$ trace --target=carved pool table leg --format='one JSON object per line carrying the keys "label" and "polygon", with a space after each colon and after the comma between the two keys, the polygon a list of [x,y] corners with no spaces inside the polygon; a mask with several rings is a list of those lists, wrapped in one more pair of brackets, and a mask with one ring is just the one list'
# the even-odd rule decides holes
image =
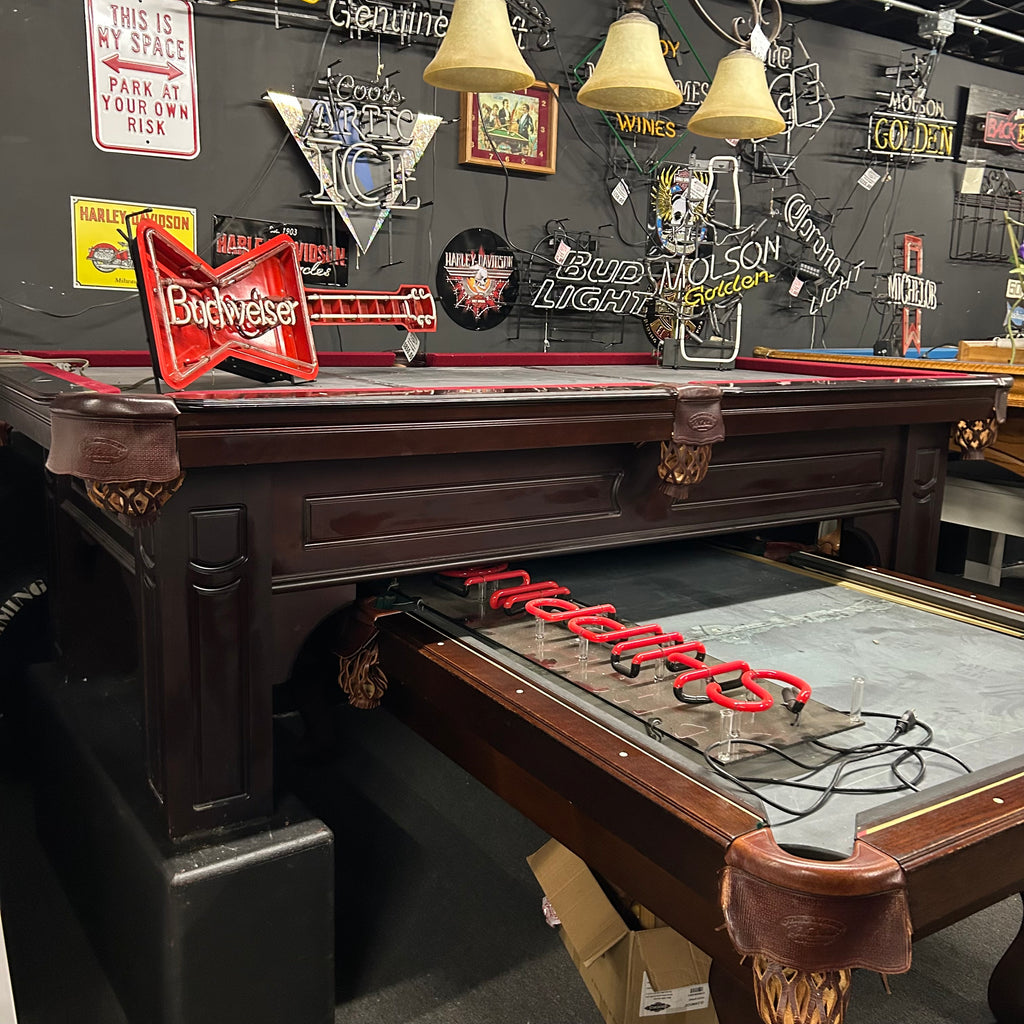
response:
{"label": "carved pool table leg", "polygon": [[851,975],[850,970],[804,971],[783,966],[761,955],[753,956],[754,988],[758,1011],[765,1024],[842,1024],[850,997]]}
{"label": "carved pool table leg", "polygon": [[712,998],[720,1024],[838,1024],[842,1024],[849,1000],[852,977],[849,970],[810,972],[794,970],[775,963],[762,956],[751,957],[753,989],[746,985],[731,972],[721,967],[716,959],[712,961],[709,981]]}
{"label": "carved pool table leg", "polygon": [[990,1008],[998,1024],[1020,1024],[1024,1019],[1024,920],[1021,929],[997,965],[990,979],[988,990],[988,1000]]}

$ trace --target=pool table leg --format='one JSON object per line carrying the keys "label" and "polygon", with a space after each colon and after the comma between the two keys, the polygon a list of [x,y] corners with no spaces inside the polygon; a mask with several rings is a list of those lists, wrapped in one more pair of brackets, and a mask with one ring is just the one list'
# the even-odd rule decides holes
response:
{"label": "pool table leg", "polygon": [[1024,920],[1021,929],[997,965],[990,979],[988,990],[988,1000],[990,1008],[998,1024],[1020,1024],[1024,1019]]}
{"label": "pool table leg", "polygon": [[753,990],[745,985],[736,975],[719,966],[718,961],[713,961],[709,978],[712,998],[720,1024],[819,1024],[844,1024],[850,994],[851,973],[848,969],[812,972],[787,968],[763,956],[752,956]]}

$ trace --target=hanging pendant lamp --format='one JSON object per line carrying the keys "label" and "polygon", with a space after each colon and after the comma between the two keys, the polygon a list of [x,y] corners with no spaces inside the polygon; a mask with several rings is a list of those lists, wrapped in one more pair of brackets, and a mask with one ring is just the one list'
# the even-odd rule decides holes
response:
{"label": "hanging pendant lamp", "polygon": [[577,98],[582,105],[605,111],[630,113],[667,110],[677,107],[682,101],[682,95],[669,70],[662,52],[659,28],[642,13],[643,0],[627,0],[627,12],[610,26],[604,46],[592,76],[580,89]]}
{"label": "hanging pendant lamp", "polygon": [[[750,33],[745,37],[740,34],[741,19],[735,19],[732,34],[718,26],[697,0],[690,0],[691,4],[711,27],[721,36],[739,47],[721,59],[704,101],[690,119],[687,126],[689,131],[700,136],[725,139],[759,139],[777,135],[786,129],[786,123],[772,99],[768,85],[764,61],[751,50],[754,37],[759,39],[765,53],[782,28],[782,13],[779,0],[751,0]],[[762,8],[767,3],[770,9],[772,24],[763,16]]]}
{"label": "hanging pendant lamp", "polygon": [[687,127],[690,132],[707,137],[725,139],[759,139],[777,135],[786,128],[785,122],[772,100],[767,82],[764,63],[748,49],[737,49],[721,59],[706,97],[689,121]]}
{"label": "hanging pendant lamp", "polygon": [[530,87],[535,81],[534,74],[522,56],[513,35],[505,0],[455,0],[446,33],[433,59],[424,70],[423,79],[429,86],[467,93],[490,92],[512,92]]}

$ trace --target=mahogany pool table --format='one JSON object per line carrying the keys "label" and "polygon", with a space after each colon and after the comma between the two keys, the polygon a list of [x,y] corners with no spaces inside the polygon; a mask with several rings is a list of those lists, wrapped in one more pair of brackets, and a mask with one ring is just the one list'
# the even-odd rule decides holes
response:
{"label": "mahogany pool table", "polygon": [[[346,356],[327,358],[315,384],[261,386],[217,370],[185,392],[155,395],[146,353],[89,353],[86,368],[73,352],[0,357],[0,438],[40,474],[46,462],[52,542],[50,577],[56,650],[73,682],[100,657],[119,654],[143,689],[145,762],[122,768],[148,778],[171,840],[187,845],[255,828],[274,810],[272,693],[287,678],[312,629],[380,580],[495,559],[566,555],[772,526],[840,520],[878,566],[926,575],[935,557],[949,430],[976,455],[1005,411],[1006,380],[909,369],[867,376],[850,367],[813,369],[743,358],[732,371],[668,370],[641,359],[534,358],[516,365],[438,357],[432,367],[352,366]],[[438,673],[412,668],[421,690],[407,687],[412,660],[422,667],[415,624],[396,637],[391,619],[382,629],[381,660],[400,677],[395,708],[553,832],[552,808],[566,811],[579,848],[682,925],[680,895],[698,886],[693,934],[724,962],[725,940],[708,913],[717,905],[711,887],[727,840],[757,827],[760,817],[740,800],[698,800],[682,817],[671,811],[681,797],[655,765],[622,806],[629,813],[595,824],[572,814],[572,798],[549,787],[558,777],[517,762],[471,715],[422,715]],[[526,757],[551,753],[550,721],[540,730],[534,710],[494,690],[469,700]],[[566,738],[568,750],[608,810],[624,800],[621,775],[609,770],[598,731]],[[693,877],[654,857],[636,824],[649,820],[687,831]],[[1020,828],[987,819],[979,798],[957,806],[991,842],[976,847],[995,863],[1007,843],[1019,843]],[[717,983],[722,1022],[749,1020],[749,991],[736,964],[724,963],[732,984]],[[125,642],[98,643],[89,620],[109,603]],[[965,909],[926,901],[925,929]],[[270,955],[281,979],[305,977],[276,945]],[[231,937],[232,963],[243,962],[254,937],[244,930]],[[1020,814],[1019,779],[1006,783],[1011,816]],[[330,947],[298,953],[303,963],[329,963]],[[944,866],[921,874],[931,887],[947,884]],[[297,1007],[303,993],[278,984],[276,995]],[[1017,882],[996,872],[990,899]],[[251,1021],[261,1008],[249,997],[235,1001]],[[149,961],[162,965],[165,942],[157,934]],[[685,791],[704,792],[699,782],[676,776]],[[264,970],[254,953],[247,980]],[[183,984],[173,963],[168,985]],[[248,870],[241,855],[229,870]]]}
{"label": "mahogany pool table", "polygon": [[[732,944],[756,959],[762,1019],[770,1024],[840,1024],[850,966],[897,974],[911,965],[910,943],[1024,888],[1024,722],[1018,705],[1024,609],[980,605],[977,599],[805,554],[791,567],[691,540],[645,547],[509,563],[506,571],[527,570],[533,587],[550,580],[571,592],[571,603],[602,604],[604,614],[538,627],[523,599],[508,614],[473,587],[465,598],[438,576],[399,581],[378,620],[380,664],[390,683],[383,700],[397,716],[712,957],[712,992],[721,1024],[745,1024],[756,1019],[750,999],[750,963],[742,966]],[[754,667],[775,704],[739,718],[739,759],[722,764],[721,716],[716,704],[681,703],[673,694],[673,680],[687,665],[666,666],[656,646],[666,651],[681,638],[706,647],[704,666],[741,661]],[[988,1003],[999,1024],[1024,1020],[1024,931],[991,975]],[[794,675],[813,687],[812,700],[795,716],[771,672]],[[918,778],[909,758],[898,771],[893,755],[868,744],[924,744],[925,772]],[[833,795],[779,784],[832,785],[837,748],[855,752]],[[608,663],[613,640],[600,639],[616,623],[635,630],[620,661]],[[849,722],[853,677],[865,678],[862,722]],[[801,761],[826,765],[818,776],[794,770],[776,750]],[[727,682],[738,673],[723,668],[717,677],[741,706],[757,708]],[[682,686],[692,699],[703,696],[703,681]],[[726,771],[751,783],[747,792],[719,773]],[[725,864],[737,877],[719,895]]]}
{"label": "mahogany pool table", "polygon": [[966,445],[984,446],[989,423],[1003,416],[1007,381],[902,368],[868,377],[847,366],[802,372],[779,361],[740,359],[733,371],[664,369],[641,357],[529,356],[531,365],[491,365],[495,360],[437,356],[435,367],[353,366],[345,355],[327,356],[313,384],[261,386],[216,370],[185,392],[155,395],[147,352],[78,353],[46,352],[0,360],[0,434],[40,468],[49,458],[56,642],[67,664],[91,647],[79,610],[105,598],[90,574],[76,570],[83,544],[105,550],[126,574],[137,611],[136,646],[146,702],[147,772],[173,838],[263,818],[273,807],[272,689],[285,678],[310,630],[333,610],[353,601],[359,582],[497,557],[567,553],[784,524],[841,520],[863,539],[875,564],[918,576],[931,571],[938,537],[947,444],[951,426]]}

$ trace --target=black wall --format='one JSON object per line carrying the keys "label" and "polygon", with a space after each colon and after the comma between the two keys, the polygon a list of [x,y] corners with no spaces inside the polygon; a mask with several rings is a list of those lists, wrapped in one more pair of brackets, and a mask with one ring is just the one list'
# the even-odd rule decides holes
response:
{"label": "black wall", "polygon": [[[269,89],[303,94],[326,63],[341,55],[349,72],[368,74],[377,64],[377,43],[326,35],[327,19],[312,29],[276,29],[269,23],[228,18],[201,5],[195,9],[202,151],[193,161],[118,155],[97,150],[91,139],[83,6],[67,0],[0,0],[0,88],[5,101],[0,119],[0,217],[5,243],[0,249],[0,348],[131,348],[145,345],[138,300],[129,293],[73,289],[69,195],[198,208],[198,250],[208,247],[214,213],[322,224],[324,214],[299,197],[313,186],[313,177],[262,93]],[[797,30],[839,107],[835,117],[804,150],[795,168],[801,185],[832,207],[851,197],[835,223],[835,250],[867,264],[857,288],[870,291],[872,267],[888,268],[893,236],[908,230],[925,235],[925,275],[940,282],[941,309],[924,315],[925,346],[999,334],[1007,266],[949,261],[952,202],[965,165],[929,162],[895,168],[892,180],[868,193],[854,184],[865,168],[866,114],[877,102],[878,67],[898,61],[900,44],[804,19]],[[601,234],[601,256],[637,258],[644,234],[628,206],[619,209],[608,196],[617,179],[608,173],[609,134],[598,114],[569,101],[558,54],[549,50],[528,55],[536,74],[560,84],[569,109],[560,113],[558,171],[551,177],[513,176],[508,184],[507,233],[516,245],[532,249],[550,219],[565,218],[567,229]],[[504,233],[502,174],[458,165],[456,123],[444,125],[419,166],[415,191],[432,206],[393,218],[391,268],[386,230],[350,270],[350,287],[391,288],[405,282],[433,282],[437,255],[450,238],[467,227],[482,226]],[[806,347],[812,336],[805,308],[788,310],[782,276],[746,301],[742,350],[758,345]],[[615,4],[589,0],[546,0],[563,56],[570,66],[590,50],[614,14]],[[420,75],[432,51],[418,44],[399,51],[385,39],[381,58],[412,109],[458,117],[458,95],[425,87]],[[943,56],[928,91],[955,117],[967,86],[973,82],[1024,97],[1020,76]],[[837,302],[825,338],[831,347],[874,344],[882,319],[867,296],[847,294]],[[540,334],[535,325],[513,343],[504,327],[478,334],[457,327],[442,312],[439,333],[426,339],[431,350],[539,350]],[[394,348],[402,339],[393,328],[318,329],[318,346],[353,350]],[[727,48],[681,0],[672,6],[709,71]],[[765,215],[773,185],[752,183],[746,174],[744,196],[751,219]],[[688,137],[675,151],[683,160],[695,145],[699,156],[732,152],[726,144]],[[744,13],[745,3],[710,3],[723,24]],[[645,216],[645,184],[636,173],[630,178],[638,214]],[[691,54],[673,72],[683,80],[702,77]],[[626,348],[648,347],[637,323],[627,325]],[[566,113],[594,150],[579,142]],[[601,341],[617,344],[619,332],[606,332]],[[796,20],[813,7],[786,12]],[[118,303],[71,315],[96,303]]]}

